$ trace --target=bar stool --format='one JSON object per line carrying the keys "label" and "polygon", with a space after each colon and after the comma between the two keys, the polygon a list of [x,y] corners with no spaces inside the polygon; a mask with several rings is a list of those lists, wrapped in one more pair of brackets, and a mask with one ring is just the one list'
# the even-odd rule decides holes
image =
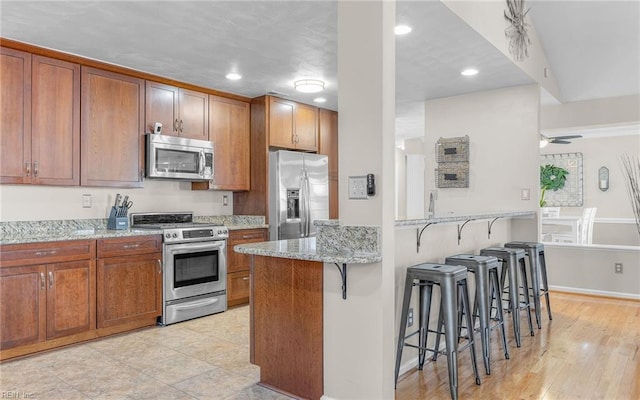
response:
{"label": "bar stool", "polygon": [[[521,249],[500,247],[491,247],[480,250],[480,255],[496,257],[502,266],[500,276],[500,282],[504,290],[508,291],[509,301],[509,309],[512,315],[513,326],[517,347],[521,347],[520,310],[526,309],[527,313],[530,335],[534,336],[533,326],[531,316],[531,305],[529,299],[529,292],[526,271],[525,261],[526,255],[525,251]],[[520,287],[518,283],[518,272],[520,280],[523,284],[523,290],[520,294]],[[507,289],[504,284],[506,275],[508,276],[509,284]],[[523,301],[519,302],[522,294]]]}
{"label": "bar stool", "polygon": [[[499,282],[497,269],[499,264],[497,258],[493,257],[481,256],[469,254],[461,254],[445,258],[445,264],[452,265],[463,265],[467,267],[469,272],[475,273],[476,288],[474,304],[474,312],[477,306],[480,322],[480,329],[484,362],[486,374],[490,375],[490,342],[489,335],[491,330],[497,327],[500,327],[505,358],[509,360],[509,355],[507,347],[502,307],[497,307],[497,322],[494,327],[490,325],[490,315],[492,292],[503,293]],[[468,329],[473,330],[475,325],[468,325]],[[439,337],[436,337],[436,346],[438,345]]]}
{"label": "bar stool", "polygon": [[[418,363],[419,370],[423,369],[426,351],[437,353],[439,352],[437,345],[434,349],[427,348],[428,333],[440,333],[429,329],[429,319],[433,289],[434,284],[439,286],[441,295],[440,312],[444,321],[444,330],[448,368],[450,392],[453,400],[457,400],[457,358],[458,352],[470,347],[471,360],[476,380],[476,384],[480,384],[476,361],[473,334],[473,330],[468,330],[468,343],[462,348],[458,349],[458,321],[457,317],[458,307],[465,312],[467,326],[472,326],[467,287],[467,268],[463,266],[452,266],[448,265],[424,263],[407,268],[396,358],[395,375],[396,385],[398,378],[402,353],[404,346],[417,348],[419,352]],[[412,293],[412,287],[416,285],[420,287],[420,311],[419,330],[406,336],[407,317]],[[405,339],[419,333],[419,346],[405,343]]]}
{"label": "bar stool", "polygon": [[544,253],[544,247],[543,243],[533,242],[512,241],[514,242],[505,243],[504,247],[511,248],[517,248],[525,250],[528,257],[532,286],[532,294],[534,303],[536,320],[538,328],[541,329],[541,304],[540,297],[544,295],[545,297],[549,320],[552,320],[552,317],[549,298],[546,265]]}

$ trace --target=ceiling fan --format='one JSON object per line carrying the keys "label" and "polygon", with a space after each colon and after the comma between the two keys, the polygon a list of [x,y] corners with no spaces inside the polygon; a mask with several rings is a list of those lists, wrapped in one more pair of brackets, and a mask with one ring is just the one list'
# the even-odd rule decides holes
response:
{"label": "ceiling fan", "polygon": [[540,133],[540,148],[546,147],[545,146],[550,143],[555,144],[567,144],[572,143],[568,139],[582,138],[582,135],[576,135],[554,136],[546,136]]}

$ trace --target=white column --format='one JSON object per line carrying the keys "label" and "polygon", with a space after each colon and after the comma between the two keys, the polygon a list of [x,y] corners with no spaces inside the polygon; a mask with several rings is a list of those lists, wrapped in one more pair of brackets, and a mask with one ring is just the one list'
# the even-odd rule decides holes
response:
{"label": "white column", "polygon": [[[343,225],[368,225],[382,227],[382,263],[348,265],[347,300],[342,300],[339,273],[333,264],[324,264],[324,391],[326,399],[392,399],[394,395],[394,332],[395,328],[394,301],[394,274],[395,150],[394,129],[395,105],[395,1],[340,1],[338,7],[339,146],[340,220]],[[366,175],[370,173],[376,174],[376,196],[366,200],[348,200],[348,176]]]}

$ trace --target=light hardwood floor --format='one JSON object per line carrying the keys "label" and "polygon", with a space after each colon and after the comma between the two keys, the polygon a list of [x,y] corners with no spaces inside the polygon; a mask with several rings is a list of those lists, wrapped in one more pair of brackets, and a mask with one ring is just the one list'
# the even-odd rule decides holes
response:
{"label": "light hardwood floor", "polygon": [[[482,383],[479,387],[474,383],[468,350],[459,355],[459,399],[541,399],[545,400],[568,399],[640,399],[640,302],[636,301],[586,296],[565,293],[551,292],[552,322],[547,319],[546,308],[542,310],[543,321],[542,329],[537,329],[534,322],[535,337],[529,336],[527,325],[523,325],[522,348],[516,348],[509,316],[507,334],[510,356],[509,360],[504,359],[497,335],[492,335],[492,375],[485,375],[479,348],[476,349]],[[427,362],[422,372],[414,368],[398,378],[395,400],[450,399],[446,359],[440,356],[436,362]]]}

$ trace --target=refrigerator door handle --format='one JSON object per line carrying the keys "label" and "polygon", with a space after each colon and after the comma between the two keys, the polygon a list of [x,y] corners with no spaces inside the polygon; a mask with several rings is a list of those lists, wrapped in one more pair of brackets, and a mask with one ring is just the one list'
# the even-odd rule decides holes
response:
{"label": "refrigerator door handle", "polygon": [[301,237],[309,237],[310,231],[310,215],[309,182],[306,169],[303,169],[302,173],[301,182],[300,194],[301,220]]}

